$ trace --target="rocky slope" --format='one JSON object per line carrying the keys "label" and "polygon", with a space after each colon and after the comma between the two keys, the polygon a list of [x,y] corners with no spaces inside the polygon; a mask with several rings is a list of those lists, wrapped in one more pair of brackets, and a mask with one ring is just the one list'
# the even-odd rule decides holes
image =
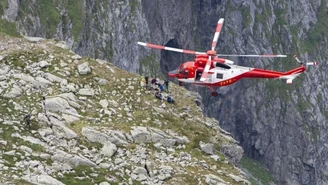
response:
{"label": "rocky slope", "polygon": [[[325,71],[327,63],[327,18],[327,8],[328,4],[326,0],[301,1],[259,0],[232,1],[196,0],[191,1],[185,0],[178,1],[168,0],[119,0],[104,1],[100,0],[62,1],[31,1],[5,0],[0,2],[2,16],[0,30],[11,34],[18,32],[26,35],[60,39],[65,41],[71,49],[82,55],[105,59],[110,61],[124,69],[142,74],[154,74],[160,71],[164,73],[176,67],[180,63],[193,57],[177,54],[148,50],[135,46],[138,40],[146,41],[176,47],[199,50],[207,50],[211,43],[216,22],[221,17],[225,18],[223,30],[218,43],[218,52],[231,54],[274,53],[288,54],[297,53],[302,60],[317,60],[320,64],[318,69],[313,68],[300,78],[296,79],[292,86],[286,86],[284,82],[260,80],[243,80],[229,87],[218,89],[225,96],[221,99],[214,99],[208,96],[208,92],[201,92],[206,113],[220,120],[220,124],[232,133],[242,145],[247,156],[260,160],[270,169],[279,184],[327,184],[328,180],[326,158],[327,160],[326,137],[327,107],[324,103],[327,98],[326,87],[324,83],[326,78]],[[237,64],[279,70],[288,70],[296,66],[294,59],[272,60],[262,60],[239,58],[232,58]]]}
{"label": "rocky slope", "polygon": [[[4,34],[0,34],[0,133],[0,184],[50,184],[54,185],[67,184],[230,184],[249,184],[244,173],[236,166],[243,155],[243,150],[230,135],[219,127],[217,121],[203,116],[201,108],[196,105],[195,100],[200,101],[198,95],[173,84],[170,85],[170,95],[175,98],[176,103],[172,104],[156,99],[153,90],[147,90],[141,86],[141,76],[121,70],[106,61],[83,58],[66,49],[66,45],[62,42],[54,40],[46,40],[39,38],[13,38]],[[31,114],[31,126],[26,126],[23,119],[26,114]]]}

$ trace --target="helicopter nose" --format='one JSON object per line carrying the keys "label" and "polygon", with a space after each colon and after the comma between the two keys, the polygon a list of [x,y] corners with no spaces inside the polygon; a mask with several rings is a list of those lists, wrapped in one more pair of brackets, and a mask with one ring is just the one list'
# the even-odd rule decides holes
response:
{"label": "helicopter nose", "polygon": [[178,70],[176,69],[174,70],[169,72],[168,75],[168,76],[173,78],[177,76],[178,72]]}

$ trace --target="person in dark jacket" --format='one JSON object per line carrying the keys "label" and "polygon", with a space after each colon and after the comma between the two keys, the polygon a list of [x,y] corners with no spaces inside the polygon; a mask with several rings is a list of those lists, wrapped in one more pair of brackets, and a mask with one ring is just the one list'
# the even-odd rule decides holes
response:
{"label": "person in dark jacket", "polygon": [[156,88],[157,82],[156,78],[157,77],[153,78],[152,77],[151,84],[153,88]]}
{"label": "person in dark jacket", "polygon": [[169,92],[168,87],[169,82],[170,81],[166,80],[164,82],[164,88],[166,92]]}
{"label": "person in dark jacket", "polygon": [[161,100],[163,99],[163,98],[162,94],[158,91],[155,92],[155,97]]}
{"label": "person in dark jacket", "polygon": [[147,76],[145,77],[146,89],[149,89],[149,85],[148,87],[149,83],[149,77]]}
{"label": "person in dark jacket", "polygon": [[167,96],[167,102],[170,103],[174,104],[175,103],[174,99],[170,96]]}
{"label": "person in dark jacket", "polygon": [[30,127],[30,120],[31,116],[32,115],[28,114],[24,117],[24,120],[26,124],[26,126]]}
{"label": "person in dark jacket", "polygon": [[164,90],[164,86],[160,83],[156,84],[158,85],[158,87],[162,93]]}

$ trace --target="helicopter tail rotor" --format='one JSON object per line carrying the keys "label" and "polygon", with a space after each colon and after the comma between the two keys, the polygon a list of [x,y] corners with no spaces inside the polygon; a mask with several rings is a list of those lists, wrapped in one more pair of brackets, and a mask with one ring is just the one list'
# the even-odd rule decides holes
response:
{"label": "helicopter tail rotor", "polygon": [[307,66],[314,65],[318,65],[318,62],[307,62],[306,64]]}
{"label": "helicopter tail rotor", "polygon": [[303,61],[302,63],[298,58],[296,54],[293,54],[293,56],[298,63],[303,65]]}
{"label": "helicopter tail rotor", "polygon": [[315,62],[310,62],[304,63],[300,61],[296,55],[297,54],[293,54],[293,56],[298,63],[302,65],[310,66],[315,65],[313,66],[318,65],[318,62],[313,61]]}

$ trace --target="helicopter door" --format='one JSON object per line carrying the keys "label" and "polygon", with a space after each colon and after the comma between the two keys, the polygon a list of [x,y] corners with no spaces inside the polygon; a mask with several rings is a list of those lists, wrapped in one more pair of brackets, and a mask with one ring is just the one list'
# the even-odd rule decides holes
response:
{"label": "helicopter door", "polygon": [[186,78],[187,79],[189,74],[189,70],[185,70],[184,73],[184,78]]}
{"label": "helicopter door", "polygon": [[201,75],[202,77],[202,72],[204,71],[201,70],[196,70],[195,77],[195,81],[200,81]]}

